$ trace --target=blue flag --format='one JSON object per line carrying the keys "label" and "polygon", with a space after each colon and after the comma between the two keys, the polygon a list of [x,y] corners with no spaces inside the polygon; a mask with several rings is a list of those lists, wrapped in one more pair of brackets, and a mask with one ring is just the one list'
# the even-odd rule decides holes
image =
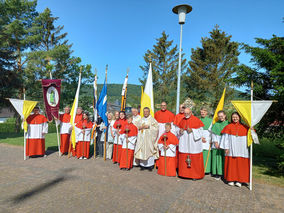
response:
{"label": "blue flag", "polygon": [[106,126],[108,126],[108,121],[106,113],[107,113],[107,86],[105,81],[104,84],[98,100],[97,103],[97,109],[98,113],[101,117]]}

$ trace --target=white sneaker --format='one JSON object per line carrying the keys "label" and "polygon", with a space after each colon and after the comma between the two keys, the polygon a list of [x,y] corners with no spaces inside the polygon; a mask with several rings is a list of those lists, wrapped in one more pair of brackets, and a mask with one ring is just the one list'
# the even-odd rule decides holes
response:
{"label": "white sneaker", "polygon": [[84,161],[85,160],[88,158],[84,157]]}
{"label": "white sneaker", "polygon": [[78,158],[81,159],[83,159],[83,157]]}
{"label": "white sneaker", "polygon": [[221,180],[221,177],[215,177],[214,179],[218,181]]}
{"label": "white sneaker", "polygon": [[229,182],[228,185],[230,186],[234,186],[234,182]]}
{"label": "white sneaker", "polygon": [[240,187],[242,186],[242,184],[238,182],[237,183],[236,181],[235,186]]}

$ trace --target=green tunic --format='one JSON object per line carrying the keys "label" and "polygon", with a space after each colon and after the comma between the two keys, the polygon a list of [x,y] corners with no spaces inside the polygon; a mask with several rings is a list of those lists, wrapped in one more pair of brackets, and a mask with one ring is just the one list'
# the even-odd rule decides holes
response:
{"label": "green tunic", "polygon": [[203,129],[206,130],[208,130],[212,122],[212,119],[207,117],[203,118],[200,119],[204,125]]}
{"label": "green tunic", "polygon": [[[208,154],[208,150],[205,150],[204,148],[203,153],[203,157],[204,163],[205,173],[210,173],[211,171],[211,152],[209,153],[209,157]],[[208,130],[212,122],[212,119],[207,117],[199,119],[202,121],[204,125],[203,129],[206,130]],[[208,160],[206,168],[205,167],[207,159],[207,155],[208,157]]]}
{"label": "green tunic", "polygon": [[[223,149],[219,149],[213,148],[211,152],[212,157],[211,170],[211,174],[214,175],[222,176],[223,175],[224,167],[224,151]],[[221,136],[221,132],[224,128],[225,126],[229,124],[229,123],[227,120],[222,122],[220,121],[216,122],[212,127],[212,132],[213,134]]]}

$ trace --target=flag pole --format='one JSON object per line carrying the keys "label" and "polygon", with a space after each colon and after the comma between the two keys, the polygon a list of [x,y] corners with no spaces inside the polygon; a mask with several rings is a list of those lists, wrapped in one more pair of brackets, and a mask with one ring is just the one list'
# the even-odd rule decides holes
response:
{"label": "flag pole", "polygon": [[[59,158],[61,156],[60,145],[59,136],[58,125],[56,121],[55,122],[56,126],[57,138],[58,146]],[[52,73],[50,69],[50,79],[52,79]],[[58,112],[58,119],[59,117],[59,110]]]}
{"label": "flag pole", "polygon": [[[59,158],[61,155],[60,146],[59,135],[58,126],[57,122],[55,122],[56,126],[57,136],[58,148],[59,154]],[[59,112],[57,113],[59,114]],[[59,117],[59,115],[57,116]]]}
{"label": "flag pole", "polygon": [[[253,164],[252,166],[253,158],[253,143],[252,141],[250,148],[250,182],[249,189],[252,190],[252,168]],[[253,101],[253,81],[251,81],[251,105]],[[253,115],[252,109],[253,111],[253,107],[251,107],[251,115]],[[252,128],[251,126],[250,128]]]}
{"label": "flag pole", "polygon": [[[124,93],[123,97],[122,95],[121,104],[121,111],[125,111],[126,104],[127,90],[127,82],[124,83],[126,83],[126,87]],[[127,74],[126,78],[128,78],[129,68],[127,68]],[[124,88],[124,85],[123,86]]]}
{"label": "flag pole", "polygon": [[[93,105],[94,109],[94,120],[95,124],[94,127],[93,136],[94,144],[93,142],[94,146],[94,160],[96,157],[96,129],[97,115],[96,116],[97,110],[95,110],[97,102],[96,104],[95,101],[98,101],[96,100],[94,100],[94,104],[93,103],[94,107]],[[95,80],[96,81],[97,75],[97,70],[95,67]],[[95,90],[95,94],[94,94],[96,98],[97,99],[97,90]],[[96,82],[95,82],[95,83],[97,87],[97,82]]]}
{"label": "flag pole", "polygon": [[[25,136],[26,134],[24,129],[24,160],[26,160],[26,140]],[[24,101],[25,99],[25,88],[23,88],[24,96]],[[25,122],[24,119],[23,122]],[[23,123],[23,125],[24,125],[24,124]]]}
{"label": "flag pole", "polygon": [[[103,134],[105,134],[104,143],[104,161],[106,161],[106,135],[107,131],[105,129],[105,133]],[[105,83],[107,86],[107,75],[108,65],[106,65],[105,78]]]}

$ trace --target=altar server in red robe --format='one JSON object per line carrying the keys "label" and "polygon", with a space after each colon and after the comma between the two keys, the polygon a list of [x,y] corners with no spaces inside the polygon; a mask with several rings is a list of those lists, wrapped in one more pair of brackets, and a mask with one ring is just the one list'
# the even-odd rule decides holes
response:
{"label": "altar server in red robe", "polygon": [[67,106],[64,108],[64,112],[66,113],[60,115],[59,120],[57,120],[57,124],[60,124],[60,150],[61,154],[67,154],[69,149],[70,141],[70,133],[71,133],[70,128],[71,126],[70,121],[71,117],[70,114],[70,110],[69,106]]}
{"label": "altar server in red robe", "polygon": [[118,163],[120,162],[122,146],[122,139],[121,134],[123,134],[122,130],[127,123],[126,116],[125,112],[124,111],[120,111],[119,115],[119,119],[115,121],[113,127],[115,130],[114,146],[113,153],[113,161],[114,163]]}
{"label": "altar server in red robe", "polygon": [[76,148],[76,155],[78,159],[88,159],[89,157],[90,146],[91,132],[93,125],[93,123],[89,120],[89,116],[87,112],[84,112],[83,115],[83,120],[80,121],[76,124],[75,129],[77,145]]}
{"label": "altar server in red robe", "polygon": [[123,143],[122,146],[121,156],[120,163],[120,169],[125,169],[130,170],[133,166],[133,164],[134,152],[137,139],[138,131],[137,127],[132,123],[133,119],[133,116],[131,115],[130,114],[127,118],[128,123],[123,127],[122,131],[122,135],[121,135]]}
{"label": "altar server in red robe", "polygon": [[45,136],[48,132],[48,122],[47,118],[39,113],[39,107],[35,107],[33,110],[33,114],[29,116],[26,120],[28,124],[28,131],[26,137],[26,156],[44,156],[45,154]]}
{"label": "altar server in red robe", "polygon": [[165,133],[163,133],[159,139],[158,143],[158,147],[161,153],[159,160],[158,174],[161,175],[172,176],[176,176],[176,148],[179,142],[177,137],[171,132],[171,125],[170,123],[166,123],[165,128]]}
{"label": "altar server in red robe", "polygon": [[224,149],[225,151],[224,178],[230,186],[235,186],[241,187],[243,183],[249,183],[250,162],[249,155],[249,150],[247,144],[247,135],[249,128],[240,122],[240,115],[236,112],[234,112],[231,117],[232,123],[228,124],[222,131],[222,135],[221,139],[220,148]]}

